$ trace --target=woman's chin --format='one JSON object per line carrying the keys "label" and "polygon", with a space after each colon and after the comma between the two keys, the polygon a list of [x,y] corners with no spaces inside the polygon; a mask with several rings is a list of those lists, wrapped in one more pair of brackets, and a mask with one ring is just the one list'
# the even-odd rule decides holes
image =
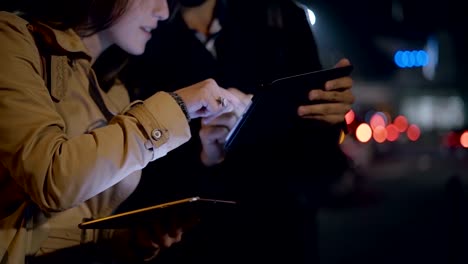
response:
{"label": "woman's chin", "polygon": [[144,52],[146,47],[146,43],[148,42],[143,42],[145,43],[141,43],[141,45],[129,45],[124,48],[125,47],[121,47],[123,50],[132,55],[142,55]]}
{"label": "woman's chin", "polygon": [[132,55],[142,55],[144,53],[145,49],[144,47],[142,48],[138,48],[140,49],[135,48],[130,50],[127,50],[127,54],[128,53]]}

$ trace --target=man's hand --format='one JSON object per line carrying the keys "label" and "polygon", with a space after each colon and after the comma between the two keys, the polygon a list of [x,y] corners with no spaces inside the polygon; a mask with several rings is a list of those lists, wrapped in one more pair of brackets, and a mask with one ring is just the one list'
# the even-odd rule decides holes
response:
{"label": "man's hand", "polygon": [[[332,124],[336,124],[342,122],[346,114],[351,108],[355,100],[355,98],[351,90],[353,83],[353,79],[349,76],[328,81],[325,83],[325,87],[319,87],[322,89],[312,89],[309,93],[310,105],[303,105],[298,108],[298,115],[307,119],[313,119],[323,121]],[[341,59],[334,67],[341,67],[351,65],[348,59]],[[320,103],[313,103],[318,102]]]}

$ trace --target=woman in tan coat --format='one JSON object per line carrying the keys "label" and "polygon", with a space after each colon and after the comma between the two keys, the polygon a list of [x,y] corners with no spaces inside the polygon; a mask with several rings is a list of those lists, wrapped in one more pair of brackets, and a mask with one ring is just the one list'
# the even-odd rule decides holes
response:
{"label": "woman in tan coat", "polygon": [[[153,258],[161,247],[170,245],[180,239],[181,232],[151,236],[131,230],[82,231],[76,226],[85,218],[95,218],[109,215],[132,193],[140,179],[140,170],[150,162],[163,156],[190,139],[189,120],[195,118],[214,118],[242,105],[234,93],[219,87],[213,80],[206,80],[171,93],[159,92],[144,101],[130,103],[125,88],[121,85],[115,85],[106,93],[99,87],[91,67],[96,58],[108,47],[115,44],[131,54],[137,55],[143,53],[145,46],[158,22],[168,17],[168,6],[166,0],[80,0],[74,1],[34,0],[24,5],[20,13],[0,12],[0,161],[0,263],[39,263],[41,257],[81,245],[112,244],[123,248],[116,253],[131,259],[132,263]],[[68,263],[84,263],[81,255],[69,257]],[[105,243],[101,241],[121,241],[121,243]]]}

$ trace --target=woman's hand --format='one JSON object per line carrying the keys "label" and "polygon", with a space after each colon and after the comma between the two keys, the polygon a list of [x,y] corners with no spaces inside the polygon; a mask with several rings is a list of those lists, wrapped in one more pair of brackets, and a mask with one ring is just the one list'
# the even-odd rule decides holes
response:
{"label": "woman's hand", "polygon": [[184,233],[190,229],[199,222],[199,216],[194,212],[188,210],[186,211],[171,211],[166,215],[162,215],[156,220],[145,225],[137,226],[133,231],[133,245],[137,259],[147,261],[154,259],[161,251],[170,247],[176,243],[180,242]]}
{"label": "woman's hand", "polygon": [[[310,105],[303,105],[298,108],[298,115],[307,119],[313,119],[323,121],[333,125],[344,121],[344,117],[351,108],[355,100],[355,98],[351,90],[353,83],[353,79],[349,76],[328,81],[325,83],[325,87],[320,87],[320,89],[312,89],[309,93]],[[335,67],[341,67],[351,65],[348,59],[341,59],[336,65]]]}
{"label": "woman's hand", "polygon": [[223,145],[227,136],[250,103],[252,98],[252,95],[245,94],[235,88],[227,89],[238,98],[238,103],[233,105],[232,111],[223,113],[215,118],[203,118],[201,129],[199,134],[201,139],[202,145],[201,160],[205,166],[211,166],[222,162],[224,158],[224,152]]}
{"label": "woman's hand", "polygon": [[208,79],[192,85],[178,90],[175,92],[181,97],[185,104],[189,115],[191,119],[202,117],[210,120],[219,116],[225,113],[232,112],[241,102],[234,94],[225,89],[220,87],[213,79]]}
{"label": "woman's hand", "polygon": [[134,231],[135,241],[134,239],[137,258],[145,261],[149,261],[153,259],[160,253],[161,249],[168,248],[174,244],[181,241],[183,233],[182,228],[176,228],[170,231],[166,231],[162,230],[159,224],[154,224],[150,226],[141,227],[137,227]]}

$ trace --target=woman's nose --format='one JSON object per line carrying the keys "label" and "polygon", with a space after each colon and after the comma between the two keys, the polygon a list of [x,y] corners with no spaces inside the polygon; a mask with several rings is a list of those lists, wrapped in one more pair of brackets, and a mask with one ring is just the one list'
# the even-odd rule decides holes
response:
{"label": "woman's nose", "polygon": [[152,11],[152,14],[153,16],[158,18],[158,20],[166,20],[169,16],[169,9],[167,0],[153,0],[155,1],[155,5]]}

